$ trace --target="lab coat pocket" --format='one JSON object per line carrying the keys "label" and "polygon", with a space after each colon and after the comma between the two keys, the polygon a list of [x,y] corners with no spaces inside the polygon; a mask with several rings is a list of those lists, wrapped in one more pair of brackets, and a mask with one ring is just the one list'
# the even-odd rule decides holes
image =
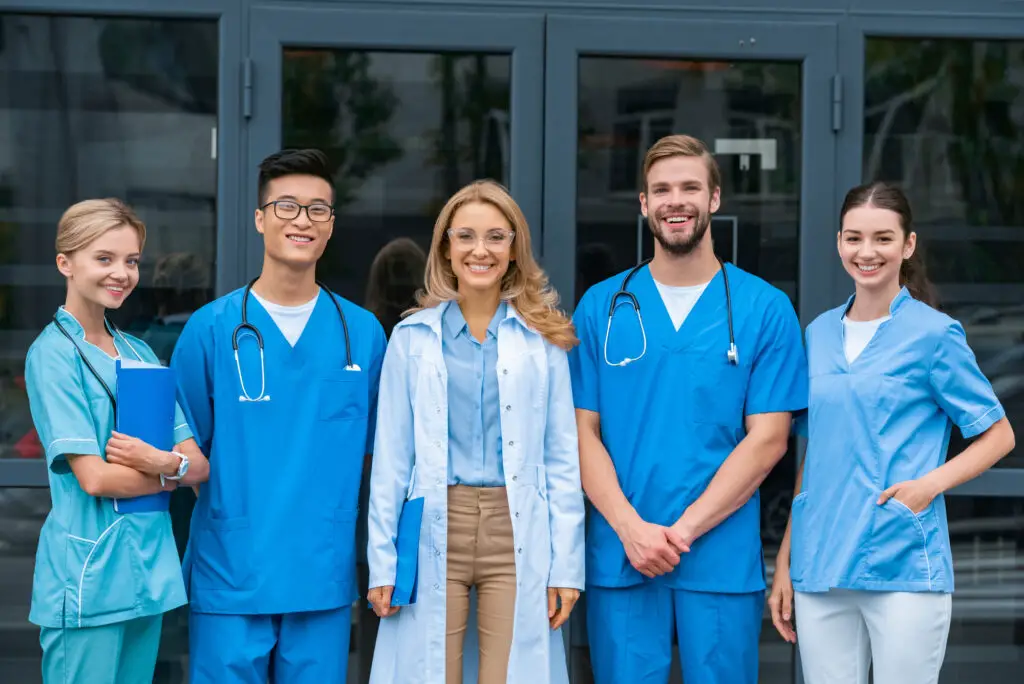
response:
{"label": "lab coat pocket", "polygon": [[516,495],[511,501],[510,512],[513,522],[517,560],[517,569],[529,571],[531,578],[522,578],[524,589],[536,583],[546,586],[551,562],[551,537],[545,465],[525,464],[512,478],[518,485]]}
{"label": "lab coat pocket", "polygon": [[939,530],[931,507],[927,508],[920,514],[915,514],[899,500],[892,498],[880,506],[875,504],[872,534],[872,550],[868,560],[868,574],[876,579],[919,587],[930,587],[935,579],[934,574],[941,569],[937,556],[933,562]]}
{"label": "lab coat pocket", "polygon": [[79,626],[83,620],[92,620],[134,609],[137,600],[139,581],[135,564],[137,553],[125,529],[123,518],[119,518],[94,541],[71,535],[67,537],[66,558],[69,582],[67,597],[66,616],[69,626]]}
{"label": "lab coat pocket", "polygon": [[342,369],[330,371],[319,377],[318,419],[322,421],[343,421],[364,418],[368,413],[368,388],[367,373],[363,371],[349,371]]}
{"label": "lab coat pocket", "polygon": [[814,522],[810,519],[811,511],[808,505],[808,492],[801,492],[793,500],[791,510],[791,520],[790,578],[794,582],[799,582],[811,577],[811,570],[808,566],[813,556],[813,541],[807,537],[815,528]]}
{"label": "lab coat pocket", "polygon": [[700,355],[694,355],[689,361],[691,402],[692,419],[695,423],[734,427],[741,426],[743,422],[744,399],[750,367],[729,364],[725,360],[709,359]]}
{"label": "lab coat pocket", "polygon": [[222,518],[209,518],[199,521],[193,560],[191,583],[196,589],[222,590],[238,590],[248,588],[251,578],[251,568],[249,562],[251,556],[252,538],[248,519],[244,517]]}

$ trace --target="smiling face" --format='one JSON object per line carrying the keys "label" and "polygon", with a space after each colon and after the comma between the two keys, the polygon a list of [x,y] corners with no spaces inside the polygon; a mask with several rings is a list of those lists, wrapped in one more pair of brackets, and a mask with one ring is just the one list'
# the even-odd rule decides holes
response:
{"label": "smiling face", "polygon": [[471,201],[458,208],[453,214],[449,229],[445,257],[450,261],[452,270],[456,278],[460,294],[500,292],[502,279],[508,271],[512,259],[511,244],[514,237],[510,223],[498,208],[487,202]]}
{"label": "smiling face", "polygon": [[69,296],[106,309],[118,309],[139,282],[140,236],[134,227],[122,226],[107,231],[94,240],[69,255],[62,253],[57,256],[58,269],[68,280]]}
{"label": "smiling face", "polygon": [[844,215],[841,230],[838,236],[838,250],[844,267],[853,279],[858,289],[862,288],[873,291],[898,290],[902,262],[913,254],[916,244],[916,233],[905,237],[899,214],[893,211],[868,204],[853,208]]}
{"label": "smiling face", "polygon": [[720,192],[718,188],[711,189],[709,183],[709,170],[704,158],[697,156],[676,155],[664,158],[651,165],[646,178],[647,191],[640,195],[641,211],[648,220],[649,227],[661,248],[674,255],[681,256],[691,253],[704,240],[710,226],[711,216],[719,207]]}
{"label": "smiling face", "polygon": [[[283,264],[300,269],[313,267],[324,251],[333,231],[334,215],[330,208],[332,201],[332,191],[328,182],[316,176],[297,174],[275,178],[267,184],[262,208],[255,212],[256,229],[264,236],[265,257]],[[309,209],[303,209],[298,205],[308,205]]]}

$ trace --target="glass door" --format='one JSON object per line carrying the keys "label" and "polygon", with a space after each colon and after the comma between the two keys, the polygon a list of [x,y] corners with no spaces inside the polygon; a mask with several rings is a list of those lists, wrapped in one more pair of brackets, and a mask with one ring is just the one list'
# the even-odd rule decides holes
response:
{"label": "glass door", "polygon": [[[375,312],[388,334],[422,283],[423,268],[436,216],[448,197],[469,181],[486,176],[506,183],[521,205],[539,242],[542,182],[543,64],[544,21],[541,16],[431,12],[361,11],[339,8],[255,8],[251,9],[249,87],[243,104],[251,117],[246,202],[238,220],[246,222],[249,278],[259,272],[263,245],[251,224],[259,160],[282,147],[316,147],[325,151],[335,167],[336,228],[318,269],[318,276],[337,293]],[[349,682],[368,682],[376,624],[364,600],[356,603]],[[366,592],[365,536],[358,540],[362,596]],[[361,530],[364,536],[368,477],[364,477]]]}
{"label": "glass door", "polygon": [[[835,25],[549,17],[547,31],[545,152],[545,254],[560,255],[553,279],[567,304],[574,304],[590,286],[653,255],[652,239],[638,208],[639,177],[645,150],[664,134],[687,133],[706,141],[722,169],[722,205],[711,226],[718,255],[769,281],[789,295],[804,324],[834,304],[833,284],[839,280],[841,267],[835,255],[836,196],[833,104],[837,58]],[[768,583],[788,517],[796,466],[795,445],[761,488],[762,533]],[[777,636],[766,610],[761,639],[761,682],[793,682],[795,651]],[[571,661],[574,682],[592,682],[582,610],[573,621]]]}

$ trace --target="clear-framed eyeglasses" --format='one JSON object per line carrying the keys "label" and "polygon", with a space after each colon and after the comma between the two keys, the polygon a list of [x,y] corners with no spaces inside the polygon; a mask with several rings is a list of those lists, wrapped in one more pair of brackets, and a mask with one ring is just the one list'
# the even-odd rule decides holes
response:
{"label": "clear-framed eyeglasses", "polygon": [[508,248],[514,237],[516,231],[500,229],[492,229],[485,232],[482,236],[477,234],[474,230],[466,228],[448,229],[447,233],[452,244],[464,249],[473,249],[482,240],[486,248],[494,250],[502,250]]}
{"label": "clear-framed eyeglasses", "polygon": [[292,200],[276,200],[268,202],[259,208],[262,210],[271,205],[274,205],[274,212],[277,217],[282,220],[293,220],[297,218],[304,208],[310,221],[317,222],[326,222],[334,215],[334,208],[328,204],[320,203],[313,203],[309,205],[304,205]]}

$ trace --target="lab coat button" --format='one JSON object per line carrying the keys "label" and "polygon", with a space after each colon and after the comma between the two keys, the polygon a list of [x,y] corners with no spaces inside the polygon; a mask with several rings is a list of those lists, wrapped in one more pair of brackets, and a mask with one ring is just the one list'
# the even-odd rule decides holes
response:
{"label": "lab coat button", "polygon": [[520,517],[520,513],[518,512],[519,511],[515,512],[515,517],[518,518]]}
{"label": "lab coat button", "polygon": [[440,591],[440,585],[435,583],[433,588],[434,588],[435,591]]}
{"label": "lab coat button", "polygon": [[508,444],[510,447],[514,446],[514,441],[510,440],[508,443]]}
{"label": "lab coat button", "polygon": [[523,551],[522,547],[520,547],[517,549],[517,553],[521,555]]}
{"label": "lab coat button", "polygon": [[511,405],[506,405],[505,409],[507,410],[505,411],[511,411]]}
{"label": "lab coat button", "polygon": [[517,475],[513,475],[512,479],[513,481],[517,481],[518,478]]}
{"label": "lab coat button", "polygon": [[509,374],[508,373],[508,369],[503,369],[502,373],[505,375]]}

